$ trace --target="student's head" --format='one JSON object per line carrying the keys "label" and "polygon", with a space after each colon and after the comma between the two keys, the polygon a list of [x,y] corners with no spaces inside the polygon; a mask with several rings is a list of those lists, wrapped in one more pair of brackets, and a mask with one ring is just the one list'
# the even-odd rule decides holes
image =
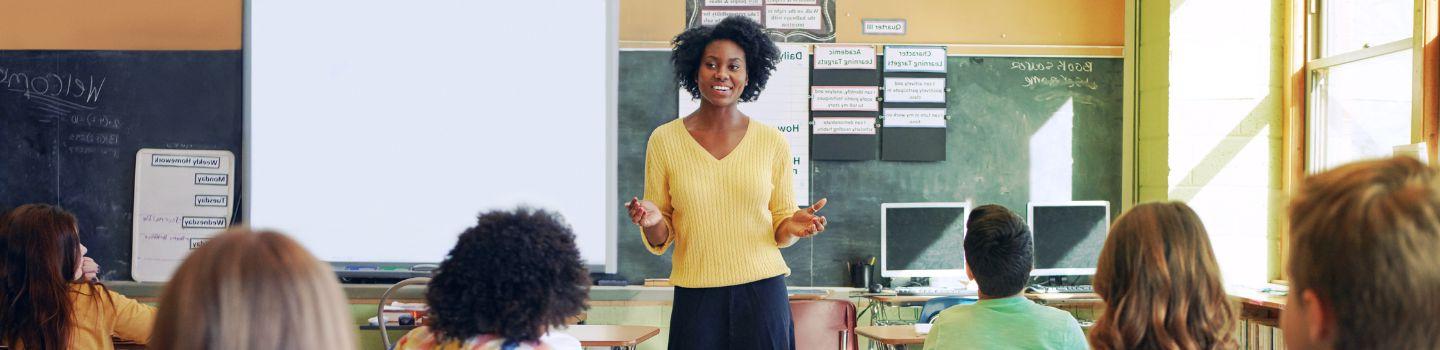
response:
{"label": "student's head", "polygon": [[693,97],[718,106],[729,106],[739,102],[753,101],[758,97],[779,60],[779,49],[764,32],[763,27],[751,19],[741,16],[731,16],[712,26],[700,26],[688,29],[671,40],[674,46],[671,58],[674,80]]}
{"label": "student's head", "polygon": [[1097,349],[1204,349],[1233,348],[1236,344],[1234,337],[1234,313],[1228,301],[1207,233],[1197,214],[1184,203],[1176,202],[1143,203],[1122,214],[1111,227],[1098,261],[1093,283],[1094,289],[1106,303],[1105,310],[1090,332],[1090,344]]}
{"label": "student's head", "polygon": [[43,204],[25,204],[0,216],[0,270],[0,296],[4,302],[0,306],[0,343],[23,344],[26,349],[64,349],[68,343],[73,310],[69,285],[78,280],[85,247],[80,244],[76,217],[60,207]]}
{"label": "student's head", "polygon": [[1290,286],[1288,301],[1281,320],[1287,347],[1299,349],[1440,349],[1440,259],[1440,178],[1435,171],[1412,158],[1397,158],[1352,163],[1310,177],[1300,187],[1290,204],[1290,242],[1288,267]]}
{"label": "student's head", "polygon": [[967,272],[977,283],[982,294],[988,297],[1006,297],[1018,294],[1026,285],[1033,266],[1033,243],[1030,231],[1021,217],[1002,206],[991,204],[978,207],[972,210],[967,220],[964,242],[964,250],[967,266]]}
{"label": "student's head", "polygon": [[243,228],[233,228],[212,238],[199,248],[192,251],[175,272],[162,293],[156,323],[149,348],[162,350],[181,349],[355,349],[354,323],[336,277],[330,268],[319,261],[295,241],[279,233],[268,231],[253,232]]}
{"label": "student's head", "polygon": [[551,327],[564,325],[567,318],[574,316],[586,309],[589,279],[571,230],[558,216],[549,212],[522,208],[512,211],[492,211],[481,214],[476,225],[464,231],[428,286],[429,326],[444,340],[464,340],[481,334],[494,335],[517,341],[536,341]]}

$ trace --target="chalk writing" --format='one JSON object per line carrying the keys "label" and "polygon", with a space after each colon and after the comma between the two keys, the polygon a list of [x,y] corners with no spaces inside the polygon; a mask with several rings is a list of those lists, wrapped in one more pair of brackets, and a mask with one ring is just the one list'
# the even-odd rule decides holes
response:
{"label": "chalk writing", "polygon": [[66,146],[66,152],[70,154],[83,155],[101,155],[108,156],[112,158],[118,158],[119,156],[118,149],[108,147],[86,146]]}
{"label": "chalk writing", "polygon": [[114,133],[103,133],[81,132],[69,134],[68,140],[72,142],[85,143],[103,145],[117,145],[119,142],[119,135]]}
{"label": "chalk writing", "polygon": [[1098,90],[1098,84],[1087,77],[1056,75],[1057,76],[1028,76],[1023,78],[1022,87],[1034,88],[1039,87],[1053,87],[1082,88],[1092,90]]}
{"label": "chalk writing", "polygon": [[1011,62],[1011,70],[1032,71],[1049,71],[1084,72],[1086,73],[1093,72],[1093,62],[1088,61],[1078,62],[1054,61],[1047,61],[1043,62]]}
{"label": "chalk writing", "polygon": [[180,223],[182,217],[176,216],[165,216],[150,214],[144,214],[140,218],[142,222],[165,223],[172,224],[176,223]]}
{"label": "chalk writing", "polygon": [[84,103],[71,105],[73,107],[90,109],[99,100],[107,78],[90,75],[78,75],[67,73],[49,73],[27,72],[16,69],[0,66],[0,88],[13,92],[22,93],[27,99],[37,97],[43,98],[47,97],[56,99],[64,98],[66,102],[75,102]]}
{"label": "chalk writing", "polygon": [[123,125],[121,117],[107,114],[88,112],[78,112],[63,116],[57,116],[53,118],[62,122],[78,126],[93,127],[116,130],[121,129]]}

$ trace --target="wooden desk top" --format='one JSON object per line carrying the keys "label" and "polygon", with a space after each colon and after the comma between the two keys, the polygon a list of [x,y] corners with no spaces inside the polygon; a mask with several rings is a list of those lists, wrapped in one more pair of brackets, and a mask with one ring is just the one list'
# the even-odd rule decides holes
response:
{"label": "wooden desk top", "polygon": [[1274,295],[1254,290],[1242,289],[1233,289],[1226,292],[1231,297],[1237,299],[1245,306],[1251,306],[1282,311],[1285,307],[1287,297],[1283,295]]}
{"label": "wooden desk top", "polygon": [[895,304],[902,304],[923,303],[932,299],[940,297],[941,296],[929,295],[900,296],[898,295],[870,295],[865,297],[880,303]]}
{"label": "wooden desk top", "polygon": [[659,327],[643,326],[609,325],[572,325],[563,331],[579,340],[582,347],[612,347],[635,346],[659,334]]}
{"label": "wooden desk top", "polygon": [[[1045,294],[1035,293],[1025,293],[1025,297],[1043,304],[1052,306],[1065,305],[1094,305],[1102,302],[1097,294],[1093,293],[1049,293]],[[940,296],[918,296],[878,295],[866,295],[865,297],[873,300],[876,302],[897,305],[920,304]]]}
{"label": "wooden desk top", "polygon": [[869,338],[886,345],[916,345],[923,344],[925,340],[925,335],[916,333],[914,325],[891,325],[889,326],[862,326],[856,327],[856,333],[862,336]]}

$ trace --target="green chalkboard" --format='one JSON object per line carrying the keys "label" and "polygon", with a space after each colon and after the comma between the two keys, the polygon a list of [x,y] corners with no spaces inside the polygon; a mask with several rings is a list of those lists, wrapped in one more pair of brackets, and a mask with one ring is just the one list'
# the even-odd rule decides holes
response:
{"label": "green chalkboard", "polygon": [[[793,272],[786,283],[793,286],[835,286],[849,284],[845,262],[880,254],[880,203],[893,202],[971,201],[976,205],[994,203],[1008,207],[1023,215],[1030,201],[1109,200],[1113,212],[1120,208],[1122,160],[1122,60],[1117,58],[948,57],[948,120],[944,162],[811,161],[811,198],[829,198],[827,232],[782,251]],[[623,199],[643,193],[644,147],[651,129],[677,116],[677,85],[670,80],[667,51],[624,51],[620,52],[618,190]],[[619,222],[619,272],[636,283],[645,278],[668,277],[670,256],[650,256],[622,209]]]}

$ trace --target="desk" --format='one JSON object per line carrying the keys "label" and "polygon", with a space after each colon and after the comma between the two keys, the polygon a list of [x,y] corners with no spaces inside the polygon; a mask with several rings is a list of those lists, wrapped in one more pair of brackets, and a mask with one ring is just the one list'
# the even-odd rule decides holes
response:
{"label": "desk", "polygon": [[641,343],[660,333],[659,327],[645,326],[598,325],[574,325],[566,328],[564,332],[578,339],[583,347],[597,347],[604,346],[619,349],[633,350]]}
{"label": "desk", "polygon": [[912,324],[918,322],[918,313],[915,320],[904,319],[899,317],[893,320],[888,320],[881,316],[889,313],[887,311],[894,307],[923,306],[926,302],[940,296],[900,296],[893,294],[863,294],[858,296],[871,300],[857,315],[857,322],[866,312],[870,313],[870,325],[877,325]]}
{"label": "desk", "polygon": [[[926,302],[940,296],[900,296],[893,294],[857,294],[852,296],[864,298],[871,300],[861,312],[857,314],[857,318],[862,317],[866,312],[870,312],[870,325],[912,324],[918,321],[905,319],[885,320],[880,316],[892,307],[923,306]],[[1039,304],[1058,308],[1075,314],[1079,311],[1086,311],[1076,317],[1086,316],[1093,318],[1094,310],[1103,306],[1103,302],[1096,293],[1025,293],[1025,297]]]}
{"label": "desk", "polygon": [[920,345],[924,343],[925,339],[925,335],[916,333],[914,325],[890,325],[886,326],[864,326],[856,327],[856,333],[881,344],[887,349],[903,349],[908,345]]}
{"label": "desk", "polygon": [[1286,296],[1271,294],[1252,289],[1238,288],[1228,288],[1227,293],[1233,300],[1237,301],[1240,307],[1240,342],[1244,348],[1260,350],[1283,349],[1283,334],[1279,326],[1279,318],[1285,307],[1286,301]]}
{"label": "desk", "polygon": [[1236,288],[1226,292],[1230,297],[1238,300],[1241,306],[1241,318],[1245,320],[1258,323],[1272,327],[1278,327],[1279,314],[1285,308],[1286,296],[1269,294],[1254,290]]}
{"label": "desk", "polygon": [[[576,338],[583,347],[610,347],[616,349],[632,349],[658,334],[660,330],[658,327],[644,326],[604,325],[571,325],[561,331]],[[407,331],[417,327],[413,325],[393,325],[386,328],[392,331]],[[377,325],[361,325],[360,330],[379,330]]]}

